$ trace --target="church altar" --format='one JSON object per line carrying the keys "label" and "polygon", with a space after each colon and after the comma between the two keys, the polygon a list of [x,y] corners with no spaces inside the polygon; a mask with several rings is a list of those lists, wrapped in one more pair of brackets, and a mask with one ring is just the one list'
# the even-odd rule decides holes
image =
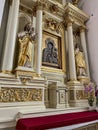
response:
{"label": "church altar", "polygon": [[65,113],[67,114],[53,115],[47,116],[37,117],[29,118],[19,119],[17,123],[16,128],[18,130],[39,130],[50,129],[60,127],[67,126],[75,124],[79,124],[92,121],[97,120],[98,120],[98,112],[94,111],[90,112],[91,111],[83,111],[85,112]]}
{"label": "church altar", "polygon": [[[69,110],[69,114],[61,114],[61,110],[60,113],[58,113],[62,115],[55,115],[40,117],[34,117],[25,119],[20,118],[17,122],[16,117],[19,112],[25,111],[27,115],[31,116],[27,113],[30,111],[32,115],[37,111],[41,113],[41,111],[47,111],[47,109],[55,109],[55,111],[62,109],[66,110],[71,108],[78,109],[88,107],[88,103],[87,100],[89,96],[85,91],[85,87],[91,82],[87,49],[86,37],[85,33],[87,29],[85,22],[89,19],[89,15],[82,10],[78,8],[78,1],[73,0],[68,2],[65,0],[10,0],[8,4],[9,11],[8,16],[4,39],[2,45],[2,56],[0,66],[0,128],[5,128],[5,126],[11,127],[15,127],[15,123],[17,123],[17,128],[19,130],[31,129],[36,128],[48,129],[51,127],[56,127],[95,120],[96,120],[98,115],[96,112],[88,112],[70,113],[71,111]],[[92,94],[94,95],[94,90]],[[95,89],[95,86],[92,87]]]}

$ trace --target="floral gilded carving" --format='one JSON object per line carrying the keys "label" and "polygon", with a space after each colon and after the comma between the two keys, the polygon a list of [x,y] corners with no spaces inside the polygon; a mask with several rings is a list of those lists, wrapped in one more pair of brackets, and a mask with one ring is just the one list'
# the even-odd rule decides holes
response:
{"label": "floral gilded carving", "polygon": [[62,22],[58,22],[55,20],[51,18],[47,18],[46,20],[45,18],[46,26],[46,27],[53,31],[57,31],[55,32],[60,33],[60,30],[62,26]]}
{"label": "floral gilded carving", "polygon": [[42,101],[42,89],[30,88],[7,88],[9,87],[5,88],[7,87],[2,87],[0,91],[0,102],[20,102],[35,101]]}

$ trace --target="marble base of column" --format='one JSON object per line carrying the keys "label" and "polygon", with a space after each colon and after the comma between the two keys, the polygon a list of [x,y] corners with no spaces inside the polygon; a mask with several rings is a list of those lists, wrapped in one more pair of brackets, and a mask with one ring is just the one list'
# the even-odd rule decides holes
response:
{"label": "marble base of column", "polygon": [[87,96],[86,98],[84,91],[85,91],[85,87],[82,83],[76,82],[78,83],[74,83],[68,82],[67,85],[69,89],[68,88],[69,94],[69,105],[72,107],[80,107],[85,108],[86,107],[88,103],[87,102],[87,98],[86,100]]}

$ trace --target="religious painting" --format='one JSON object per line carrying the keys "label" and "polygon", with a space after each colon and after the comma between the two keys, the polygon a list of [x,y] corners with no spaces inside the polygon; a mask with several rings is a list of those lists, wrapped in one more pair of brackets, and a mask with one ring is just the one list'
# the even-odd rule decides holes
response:
{"label": "religious painting", "polygon": [[61,69],[61,58],[62,60],[61,56],[62,52],[61,54],[61,38],[60,37],[44,31],[43,34],[43,38],[42,53],[42,65],[44,66],[57,68]]}

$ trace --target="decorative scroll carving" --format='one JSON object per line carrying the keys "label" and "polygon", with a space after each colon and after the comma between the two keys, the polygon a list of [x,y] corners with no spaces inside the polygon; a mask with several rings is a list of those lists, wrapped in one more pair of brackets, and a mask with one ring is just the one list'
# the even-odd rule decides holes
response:
{"label": "decorative scroll carving", "polygon": [[76,93],[76,97],[78,100],[83,99],[84,99],[84,91],[82,90],[77,90]]}
{"label": "decorative scroll carving", "polygon": [[0,102],[20,102],[35,101],[42,101],[42,89],[30,88],[14,88],[2,87],[0,91]]}
{"label": "decorative scroll carving", "polygon": [[[79,100],[88,99],[89,95],[88,93],[87,93],[83,90],[76,90],[76,99]],[[94,95],[94,92],[91,93]]]}
{"label": "decorative scroll carving", "polygon": [[53,4],[53,5],[50,6],[50,9],[51,13],[55,13],[59,12],[58,5]]}
{"label": "decorative scroll carving", "polygon": [[24,84],[26,84],[29,80],[30,82],[31,77],[20,77],[20,79],[23,85]]}
{"label": "decorative scroll carving", "polygon": [[80,0],[72,0],[73,4],[73,5],[77,6]]}
{"label": "decorative scroll carving", "polygon": [[65,11],[64,10],[63,6],[61,6],[56,0],[54,4],[52,1],[44,0],[38,0],[33,4],[32,8],[33,14],[37,15],[34,13],[38,10],[43,10],[43,14],[47,13],[45,12],[51,13],[55,13],[55,14],[58,18],[62,18],[63,20],[63,15]]}
{"label": "decorative scroll carving", "polygon": [[45,20],[47,28],[48,28],[53,31],[57,31],[55,32],[59,33],[62,25],[62,22],[60,23],[55,20],[51,18],[49,18]]}

